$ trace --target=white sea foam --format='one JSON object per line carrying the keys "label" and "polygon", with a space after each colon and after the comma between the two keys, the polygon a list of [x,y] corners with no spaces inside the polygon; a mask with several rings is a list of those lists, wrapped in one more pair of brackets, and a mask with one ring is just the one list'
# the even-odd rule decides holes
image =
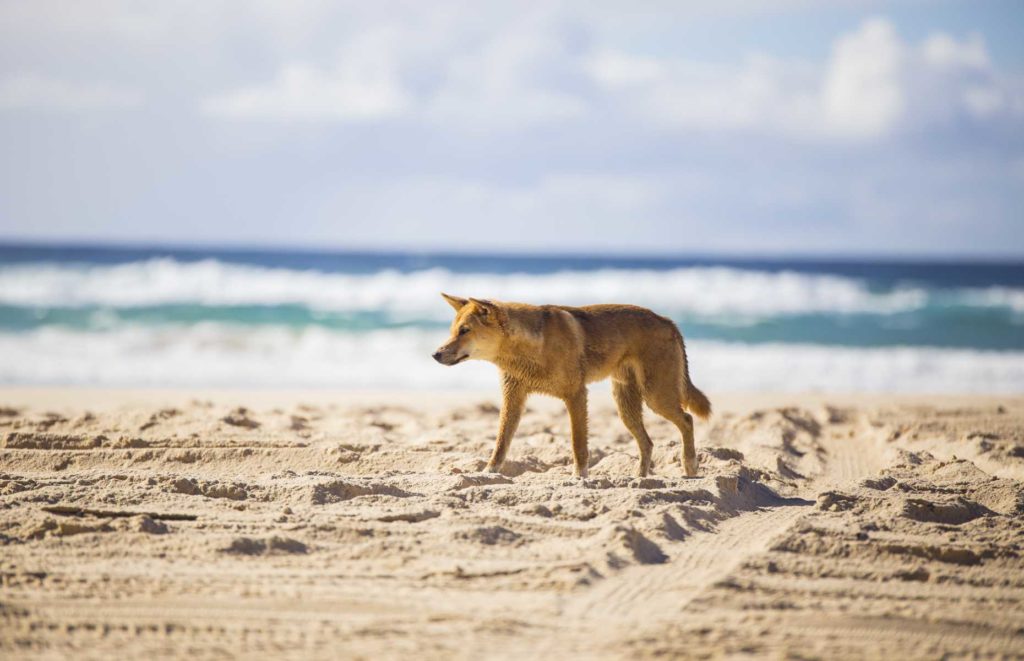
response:
{"label": "white sea foam", "polygon": [[[583,304],[599,302],[631,302],[671,313],[721,314],[753,317],[805,313],[888,313],[919,309],[928,304],[928,291],[909,286],[883,292],[871,291],[862,280],[834,275],[757,271],[720,267],[691,267],[666,270],[636,270],[614,269],[536,274],[456,273],[440,268],[412,272],[384,271],[363,275],[268,268],[225,263],[211,260],[183,264],[171,259],[151,260],[112,266],[96,266],[41,264],[0,267],[0,304],[43,307],[94,305],[128,307],[168,304],[239,305],[297,304],[323,310],[380,310],[400,316],[443,319],[450,314],[437,292],[540,303]],[[1004,289],[986,296],[974,292],[965,304],[984,306],[1022,305],[1024,290]]]}
{"label": "white sea foam", "polygon": [[1006,307],[1018,314],[1024,314],[1024,289],[995,286],[996,287],[966,289],[961,292],[961,298],[966,304],[981,307]]}
{"label": "white sea foam", "polygon": [[[360,334],[336,332],[314,326],[299,330],[268,326],[244,327],[205,323],[180,327],[121,326],[107,331],[76,331],[50,326],[23,333],[0,333],[0,382],[29,384],[161,385],[437,389],[494,388],[498,381],[492,365],[471,362],[452,368],[441,367],[429,357],[445,334],[421,329],[383,330]],[[750,345],[692,340],[688,345],[694,382],[709,391],[780,391],[969,392],[1024,393],[1024,352],[994,352],[913,347],[901,348],[838,348],[810,345]]]}

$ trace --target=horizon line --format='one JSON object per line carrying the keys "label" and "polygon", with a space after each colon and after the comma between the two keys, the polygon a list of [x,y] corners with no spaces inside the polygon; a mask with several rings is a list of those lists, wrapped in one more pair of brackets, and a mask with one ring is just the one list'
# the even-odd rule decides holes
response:
{"label": "horizon line", "polygon": [[1013,265],[1024,266],[1024,255],[993,254],[918,253],[816,252],[806,251],[776,252],[735,252],[711,250],[670,252],[637,250],[616,252],[598,249],[582,249],[574,251],[562,251],[526,248],[496,249],[482,247],[462,249],[419,247],[358,245],[317,247],[301,244],[273,245],[267,243],[235,243],[205,242],[189,243],[173,241],[149,240],[44,239],[0,237],[0,249],[71,250],[119,250],[145,252],[220,253],[244,255],[265,254],[316,255],[406,256],[472,258],[561,259],[577,260],[590,259],[653,261],[701,261],[772,262],[783,261],[806,262],[825,261],[859,263],[934,263]]}

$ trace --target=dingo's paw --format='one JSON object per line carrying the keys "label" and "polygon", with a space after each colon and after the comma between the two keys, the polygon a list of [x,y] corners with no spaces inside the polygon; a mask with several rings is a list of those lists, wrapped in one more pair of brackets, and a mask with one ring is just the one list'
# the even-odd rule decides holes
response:
{"label": "dingo's paw", "polygon": [[696,457],[685,457],[684,460],[684,465],[685,473],[687,477],[698,477],[698,462]]}
{"label": "dingo's paw", "polygon": [[485,467],[483,472],[487,473],[496,474],[500,473],[501,467],[500,465],[496,465],[489,462]]}

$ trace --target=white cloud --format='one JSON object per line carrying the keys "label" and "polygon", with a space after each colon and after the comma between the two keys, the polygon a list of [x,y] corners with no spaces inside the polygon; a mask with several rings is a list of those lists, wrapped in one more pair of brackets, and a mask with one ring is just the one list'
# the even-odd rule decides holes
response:
{"label": "white cloud", "polygon": [[916,44],[903,40],[887,18],[870,18],[854,30],[836,38],[826,62],[784,60],[762,53],[749,54],[739,65],[711,64],[670,55],[654,56],[593,44],[588,37],[575,40],[559,12],[536,9],[483,28],[441,16],[426,35],[403,19],[386,22],[387,28],[366,28],[350,39],[335,59],[324,66],[315,57],[293,58],[267,83],[233,89],[204,99],[201,106],[205,114],[228,118],[344,122],[397,117],[471,132],[513,130],[538,124],[575,121],[591,117],[687,130],[718,131],[752,131],[814,139],[872,140],[905,130],[918,131],[951,125],[962,119],[975,122],[1024,117],[1024,86],[1001,77],[990,60],[984,40],[976,33],[961,39],[939,32]]}
{"label": "white cloud", "polygon": [[982,118],[995,115],[1006,108],[1006,99],[1004,93],[999,89],[989,86],[976,86],[963,90],[963,103],[972,115]]}
{"label": "white cloud", "polygon": [[474,128],[484,126],[511,127],[578,118],[587,112],[587,104],[581,96],[553,83],[550,79],[563,79],[579,76],[576,56],[561,37],[542,21],[527,20],[501,33],[478,48],[468,49],[446,58],[442,71],[443,83],[425,101],[424,114],[433,121],[460,123]]}
{"label": "white cloud", "polygon": [[658,82],[666,78],[668,74],[666,62],[650,57],[636,56],[619,52],[606,51],[598,53],[585,62],[585,68],[596,81],[610,88],[649,84]]}
{"label": "white cloud", "polygon": [[877,136],[890,130],[902,117],[906,109],[905,88],[901,77],[906,57],[905,48],[891,24],[885,19],[876,18],[866,22],[856,31],[837,40],[824,79],[821,96],[825,125],[835,133],[857,137]]}
{"label": "white cloud", "polygon": [[0,81],[0,110],[21,110],[71,112],[129,108],[142,104],[142,97],[139,92],[112,84],[99,82],[79,82],[52,78],[33,73],[23,73],[10,76]]}
{"label": "white cloud", "polygon": [[990,68],[990,61],[985,43],[981,35],[977,33],[971,33],[962,43],[947,34],[939,33],[930,36],[922,45],[921,51],[926,61],[936,66],[952,68],[969,68],[984,70]]}
{"label": "white cloud", "polygon": [[580,96],[559,87],[565,77],[582,76],[573,55],[547,22],[548,14],[519,16],[515,23],[481,36],[461,25],[442,24],[433,35],[420,35],[415,28],[397,22],[384,29],[365,31],[348,43],[331,66],[325,67],[298,60],[283,67],[271,83],[231,90],[203,100],[202,109],[208,115],[245,119],[310,120],[329,122],[401,117],[471,129],[515,128],[536,123],[576,118],[584,114],[587,106]]}
{"label": "white cloud", "polygon": [[232,90],[206,99],[202,104],[203,111],[210,115],[231,118],[273,120],[329,120],[352,121],[380,119],[400,115],[408,109],[411,100],[400,79],[393,43],[399,37],[393,30],[379,30],[361,35],[341,50],[333,68],[323,69],[302,63],[287,64],[270,83]]}
{"label": "white cloud", "polygon": [[603,51],[588,61],[587,70],[611,95],[610,102],[629,112],[637,112],[662,124],[674,127],[708,130],[743,130],[785,127],[806,122],[814,102],[804,68],[765,56],[750,56],[739,68],[675,59],[658,59]]}
{"label": "white cloud", "polygon": [[706,130],[748,130],[815,138],[874,139],[902,130],[934,129],[962,118],[979,122],[1004,116],[1016,122],[1024,117],[1023,86],[1000,76],[991,63],[983,39],[975,33],[961,41],[939,32],[917,46],[903,41],[887,18],[873,18],[835,41],[829,59],[821,65],[776,59],[761,55],[749,56],[740,66],[714,66],[676,58],[641,57],[618,51],[598,51],[587,60],[586,73],[607,93],[609,101],[620,105],[624,110],[670,126]]}

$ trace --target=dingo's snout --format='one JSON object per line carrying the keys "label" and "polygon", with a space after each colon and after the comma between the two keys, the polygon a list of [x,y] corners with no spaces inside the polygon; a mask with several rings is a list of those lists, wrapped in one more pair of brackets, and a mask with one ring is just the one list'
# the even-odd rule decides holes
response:
{"label": "dingo's snout", "polygon": [[441,347],[431,355],[433,358],[442,365],[451,366],[455,365],[469,358],[469,354],[466,353],[459,355],[457,349],[452,347]]}

